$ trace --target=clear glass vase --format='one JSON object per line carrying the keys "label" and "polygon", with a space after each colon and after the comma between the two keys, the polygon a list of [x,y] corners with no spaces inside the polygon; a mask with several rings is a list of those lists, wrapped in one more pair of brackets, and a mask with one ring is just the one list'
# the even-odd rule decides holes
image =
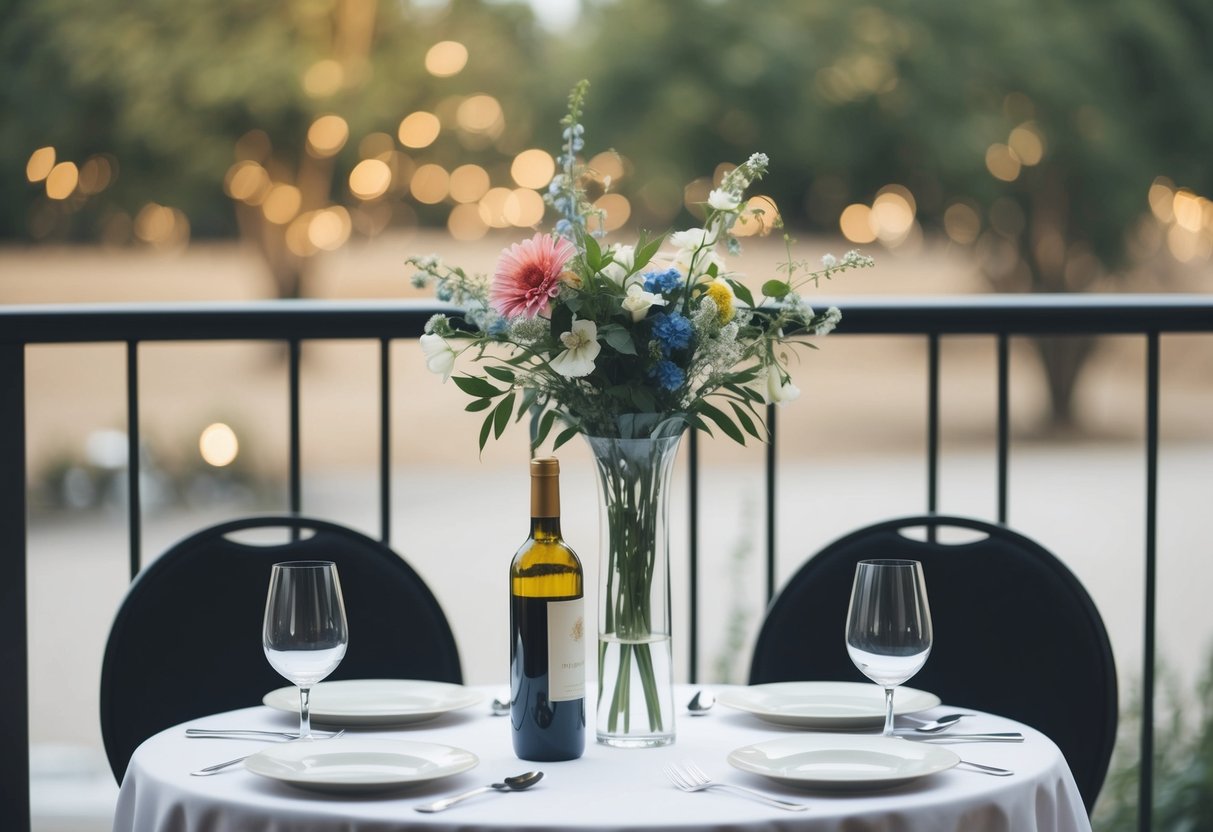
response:
{"label": "clear glass vase", "polygon": [[597,729],[597,742],[618,747],[655,747],[673,743],[675,735],[672,678],[668,519],[669,479],[681,435],[666,438],[626,439],[586,437],[593,451],[598,475],[600,523],[600,554]]}

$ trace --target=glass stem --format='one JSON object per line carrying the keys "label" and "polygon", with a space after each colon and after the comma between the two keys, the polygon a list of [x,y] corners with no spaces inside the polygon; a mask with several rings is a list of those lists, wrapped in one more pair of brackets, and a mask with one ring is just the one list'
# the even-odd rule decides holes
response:
{"label": "glass stem", "polygon": [[300,727],[299,734],[300,738],[311,738],[310,717],[310,687],[300,686]]}
{"label": "glass stem", "polygon": [[894,716],[893,699],[894,689],[891,687],[885,687],[885,696],[886,712],[883,732],[883,736],[890,737],[894,735]]}

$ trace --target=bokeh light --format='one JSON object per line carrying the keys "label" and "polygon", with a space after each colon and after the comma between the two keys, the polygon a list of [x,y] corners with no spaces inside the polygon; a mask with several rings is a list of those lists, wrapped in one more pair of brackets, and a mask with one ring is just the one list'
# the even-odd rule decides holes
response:
{"label": "bokeh light", "polygon": [[208,464],[215,467],[224,467],[231,464],[237,457],[239,450],[239,443],[236,435],[230,426],[222,423],[215,423],[206,427],[202,432],[199,439],[199,449],[202,459]]}
{"label": "bokeh light", "polygon": [[514,193],[511,189],[503,187],[496,187],[489,190],[478,203],[480,217],[487,226],[494,228],[505,228],[511,225],[505,214],[506,203]]}
{"label": "bokeh light", "polygon": [[401,144],[410,148],[424,148],[432,144],[437,138],[441,130],[441,124],[437,116],[432,113],[424,111],[418,111],[410,114],[403,119],[398,129],[398,138]]}
{"label": "bokeh light", "polygon": [[954,202],[945,209],[943,220],[945,232],[952,241],[962,245],[970,245],[977,239],[981,229],[981,217],[975,207],[965,202]]}
{"label": "bokeh light", "polygon": [[[594,207],[603,212],[601,230],[609,232],[622,228],[630,218],[632,208],[630,202],[624,195],[616,193],[607,193],[594,202]],[[596,226],[598,218],[591,218],[591,222]],[[599,230],[595,228],[591,230]]]}
{"label": "bokeh light", "polygon": [[387,163],[379,159],[365,159],[356,165],[349,175],[349,186],[352,193],[361,200],[371,200],[382,196],[386,193],[392,182],[392,169]]}
{"label": "bokeh light", "polygon": [[879,191],[872,204],[869,220],[877,237],[884,243],[896,245],[904,239],[914,226],[916,203],[910,191],[903,186],[894,184],[886,186]]}
{"label": "bokeh light", "polygon": [[92,195],[102,192],[116,179],[116,166],[110,157],[102,155],[94,155],[87,159],[80,168],[78,188],[82,194]]}
{"label": "bokeh light", "polygon": [[410,192],[416,200],[425,204],[436,204],[441,202],[448,196],[450,176],[446,170],[437,164],[426,164],[417,168],[410,182]]}
{"label": "bokeh light", "polygon": [[627,169],[627,160],[614,150],[599,152],[590,159],[587,166],[598,174],[606,183],[612,183],[624,177]]}
{"label": "bokeh light", "polygon": [[542,197],[536,191],[524,188],[520,188],[512,191],[505,201],[502,207],[503,218],[512,225],[525,228],[535,226],[542,220],[545,208]]}
{"label": "bokeh light", "polygon": [[1008,140],[1008,145],[1022,164],[1026,166],[1034,166],[1042,161],[1045,149],[1043,138],[1034,122],[1026,122],[1013,129]]}
{"label": "bokeh light", "polygon": [[1151,185],[1148,192],[1148,200],[1152,213],[1159,222],[1168,223],[1174,218],[1173,203],[1175,192],[1174,183],[1168,178],[1164,177],[1157,177]]}
{"label": "bokeh light", "polygon": [[189,232],[188,218],[180,210],[152,202],[143,206],[136,215],[134,223],[134,234],[139,240],[157,247],[164,248],[183,244],[188,240]]}
{"label": "bokeh light", "polygon": [[991,175],[1002,181],[1011,182],[1018,178],[1021,170],[1021,163],[1019,158],[1009,146],[1000,143],[996,143],[987,148],[985,159],[986,166]]}
{"label": "bokeh light", "polygon": [[427,52],[425,59],[425,68],[431,74],[437,77],[447,77],[455,75],[464,69],[468,60],[468,50],[463,44],[456,41],[443,41],[433,45]]}
{"label": "bokeh light", "polygon": [[319,158],[328,158],[339,152],[348,140],[349,136],[349,127],[345,119],[337,115],[330,114],[319,117],[310,125],[307,135],[307,147],[310,154]]}
{"label": "bokeh light", "polygon": [[489,227],[482,218],[479,205],[474,203],[468,203],[455,205],[448,217],[447,225],[448,231],[455,240],[470,241],[482,238],[487,232]]}
{"label": "bokeh light", "polygon": [[523,151],[516,156],[511,164],[511,176],[517,185],[524,188],[539,189],[546,187],[553,178],[556,168],[555,160],[545,150],[533,148]]}
{"label": "bokeh light", "polygon": [[847,206],[842,212],[839,218],[840,229],[844,236],[851,242],[864,244],[872,242],[877,238],[871,222],[871,209],[868,205],[856,203]]}
{"label": "bokeh light", "polygon": [[504,128],[504,115],[500,104],[495,97],[485,94],[477,94],[464,99],[459,105],[456,111],[456,122],[460,128],[470,133],[498,136]]}
{"label": "bokeh light", "polygon": [[308,224],[308,240],[318,249],[332,251],[341,247],[348,239],[352,230],[352,222],[348,212],[343,206],[332,206],[313,213]]}
{"label": "bokeh light", "polygon": [[246,160],[234,164],[227,172],[225,179],[225,191],[232,198],[250,205],[257,205],[264,201],[273,185],[267,171],[255,161]]}
{"label": "bokeh light", "polygon": [[306,94],[313,98],[320,98],[330,96],[338,92],[342,87],[345,81],[345,72],[340,62],[330,59],[325,59],[312,64],[305,72],[302,79],[302,85]]}
{"label": "bokeh light", "polygon": [[79,171],[74,162],[64,161],[54,165],[45,179],[45,187],[47,196],[54,200],[67,200],[76,189],[79,181]]}
{"label": "bokeh light", "polygon": [[451,198],[458,203],[474,203],[481,199],[491,186],[490,174],[482,167],[475,164],[465,164],[452,171],[449,184],[449,190]]}
{"label": "bokeh light", "polygon": [[27,161],[26,170],[27,180],[32,183],[40,182],[46,179],[55,165],[56,159],[56,151],[54,147],[48,146],[39,148],[32,153]]}
{"label": "bokeh light", "polygon": [[262,213],[269,222],[279,225],[284,225],[290,222],[298,213],[302,206],[302,194],[298,187],[285,183],[274,183],[261,204]]}

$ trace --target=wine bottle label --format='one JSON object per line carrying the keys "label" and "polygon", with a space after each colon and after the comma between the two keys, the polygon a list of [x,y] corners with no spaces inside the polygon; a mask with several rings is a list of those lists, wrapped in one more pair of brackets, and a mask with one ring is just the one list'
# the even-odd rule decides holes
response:
{"label": "wine bottle label", "polygon": [[547,602],[548,646],[549,700],[553,702],[576,700],[585,697],[585,648],[584,599],[578,599]]}

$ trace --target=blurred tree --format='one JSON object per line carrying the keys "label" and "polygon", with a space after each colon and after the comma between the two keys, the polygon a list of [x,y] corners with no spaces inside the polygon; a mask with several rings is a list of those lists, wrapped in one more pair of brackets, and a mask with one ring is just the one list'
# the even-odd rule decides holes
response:
{"label": "blurred tree", "polygon": [[[0,133],[5,158],[27,160],[38,147],[54,148],[47,164],[73,160],[78,183],[54,194],[53,179],[42,176],[32,186],[18,170],[5,175],[5,202],[28,209],[6,215],[3,232],[40,238],[129,237],[131,231],[148,242],[175,242],[191,227],[195,235],[230,234],[236,229],[262,253],[283,295],[295,296],[312,253],[341,246],[353,233],[375,234],[393,222],[416,220],[417,210],[445,220],[446,210],[400,200],[422,155],[445,173],[459,163],[480,158],[508,180],[509,154],[524,147],[532,128],[531,97],[544,45],[527,6],[461,0],[440,8],[374,0],[184,0],[167,4],[150,0],[32,0],[19,4],[3,30],[4,111],[12,116]],[[406,114],[436,111],[442,128],[402,148],[399,127]],[[102,188],[85,186],[87,159],[105,167]],[[471,114],[460,111],[462,103],[491,89]],[[433,56],[433,46],[455,40]],[[234,222],[225,190],[236,206]]]}
{"label": "blurred tree", "polygon": [[[1158,176],[1205,195],[1213,192],[1213,160],[1207,150],[1213,115],[1205,100],[1213,82],[1213,5],[1196,1],[997,0],[980,4],[873,0],[860,4],[775,0],[758,6],[736,0],[592,1],[582,39],[570,39],[570,63],[595,81],[587,127],[599,142],[627,149],[642,187],[635,205],[641,218],[664,226],[683,205],[682,184],[759,149],[773,156],[772,175],[764,184],[787,221],[843,230],[852,240],[896,245],[925,231],[942,231],[956,244],[973,246],[981,270],[998,290],[1056,292],[1106,287],[1130,266],[1129,249],[1158,244],[1163,230],[1149,216],[1148,193],[1165,215],[1179,190]],[[1070,338],[1037,341],[1047,371],[1054,423],[1064,425],[1073,419],[1072,392],[1092,342]],[[1213,245],[1213,203],[1194,200],[1197,220],[1179,231],[1178,249]]]}

